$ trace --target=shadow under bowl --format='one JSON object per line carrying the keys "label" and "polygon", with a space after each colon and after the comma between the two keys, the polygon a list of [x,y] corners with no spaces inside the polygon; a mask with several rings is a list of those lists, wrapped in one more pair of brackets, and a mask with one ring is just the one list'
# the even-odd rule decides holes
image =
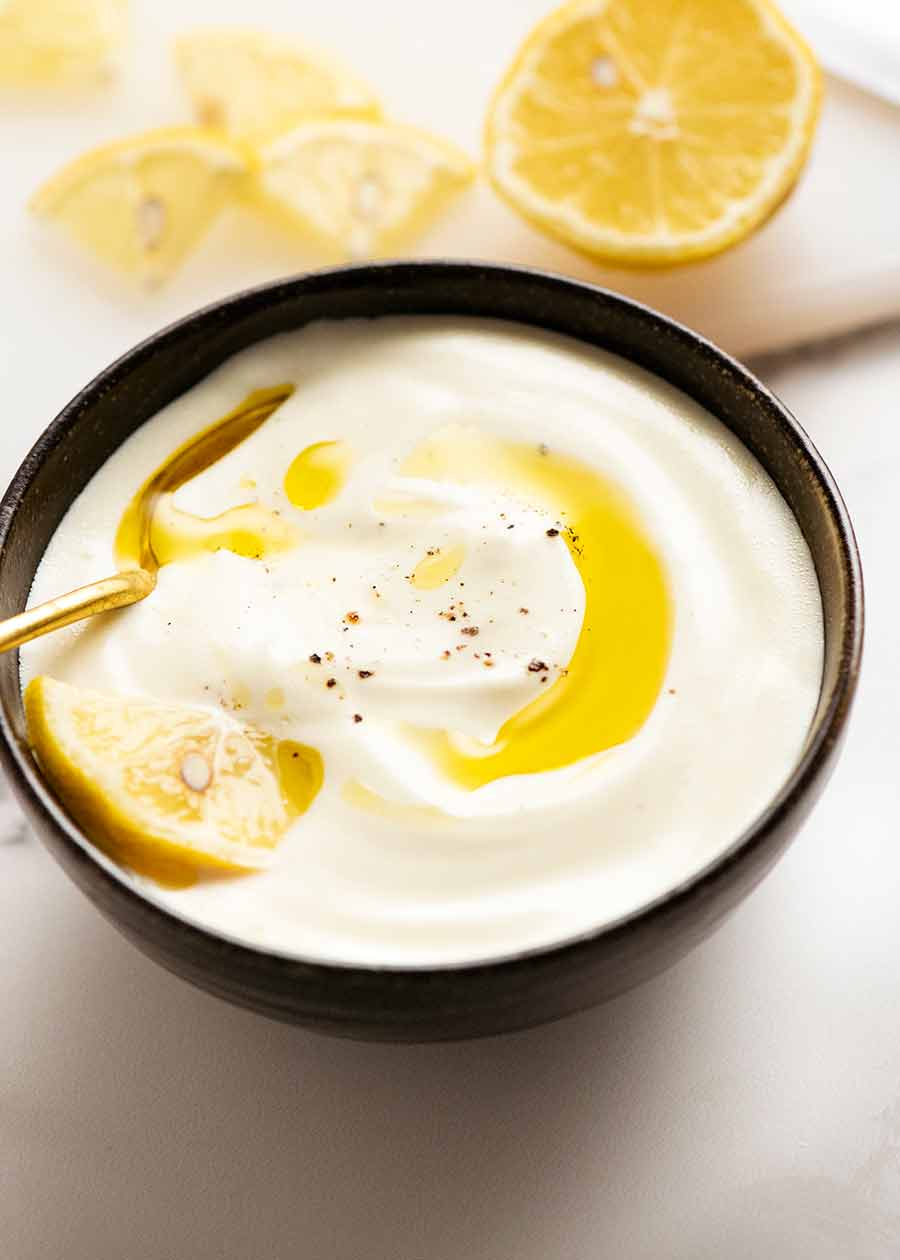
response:
{"label": "shadow under bowl", "polygon": [[54,796],[27,745],[16,652],[0,657],[0,759],[36,832],[77,885],[128,939],[166,968],[216,995],[274,1017],[351,1038],[421,1041],[488,1035],[550,1020],[608,999],[669,966],[712,931],[761,879],[790,841],[820,793],[836,758],[856,685],[862,648],[863,604],[861,571],[851,524],[830,473],[809,440],[782,404],[746,370],[703,339],[653,311],[607,291],[552,275],[475,263],[392,263],[341,268],[266,285],[214,304],[159,332],[107,368],[60,413],[31,450],[0,503],[0,617],[23,610],[42,554],[67,510],[98,468],[135,429],[237,352],[263,339],[319,320],[400,315],[435,315],[502,319],[542,328],[611,351],[670,382],[710,411],[745,444],[772,478],[799,523],[814,560],[824,611],[825,661],[818,707],[801,757],[765,812],[702,871],[623,919],[559,944],[475,964],[410,968],[322,964],[254,948],[197,927],[144,898],[125,875],[99,854]]}

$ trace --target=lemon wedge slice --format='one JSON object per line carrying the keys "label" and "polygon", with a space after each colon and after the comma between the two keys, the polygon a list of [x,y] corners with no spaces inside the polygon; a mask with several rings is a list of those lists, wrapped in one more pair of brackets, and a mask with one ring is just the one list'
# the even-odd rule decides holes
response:
{"label": "lemon wedge slice", "polygon": [[222,127],[237,136],[257,140],[283,130],[310,116],[338,114],[376,118],[381,114],[380,104],[370,87],[335,59],[287,38],[244,29],[202,29],[182,35],[175,43],[175,59],[180,76],[192,100],[197,120],[204,125]]}
{"label": "lemon wedge slice", "polygon": [[41,85],[99,78],[111,68],[115,55],[126,34],[128,9],[127,0],[6,0],[0,6],[0,84],[19,86]]}
{"label": "lemon wedge slice", "polygon": [[44,184],[32,198],[31,207],[38,215],[57,221],[100,258],[123,271],[152,283],[161,281],[177,267],[200,240],[224,208],[242,195],[252,162],[244,149],[214,131],[190,127],[173,127],[143,133],[91,151],[73,161]]}
{"label": "lemon wedge slice", "polygon": [[333,256],[350,259],[392,254],[424,230],[448,202],[474,178],[474,167],[466,155],[441,139],[400,124],[342,119],[305,122],[261,148],[258,187],[262,202],[300,235]]}
{"label": "lemon wedge slice", "polygon": [[808,155],[819,110],[822,78],[811,50],[768,0],[574,0],[549,16],[530,34],[492,99],[486,126],[487,163],[493,185],[524,217],[572,247],[609,262],[640,266],[670,265],[713,255],[738,242],[763,222],[788,195]]}
{"label": "lemon wedge slice", "polygon": [[28,736],[40,764],[65,807],[95,843],[117,861],[164,884],[190,884],[202,870],[252,870],[264,867],[291,822],[310,804],[322,783],[322,761],[317,751],[298,744],[278,743],[265,733],[215,711],[148,700],[114,697],[40,676],[31,681],[24,695]]}

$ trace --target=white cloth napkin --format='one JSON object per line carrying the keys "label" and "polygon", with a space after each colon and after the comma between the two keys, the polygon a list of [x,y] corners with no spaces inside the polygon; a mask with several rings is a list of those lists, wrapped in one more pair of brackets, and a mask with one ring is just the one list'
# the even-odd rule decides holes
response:
{"label": "white cloth napkin", "polygon": [[828,70],[900,106],[900,9],[895,0],[780,0],[786,13],[805,34]]}

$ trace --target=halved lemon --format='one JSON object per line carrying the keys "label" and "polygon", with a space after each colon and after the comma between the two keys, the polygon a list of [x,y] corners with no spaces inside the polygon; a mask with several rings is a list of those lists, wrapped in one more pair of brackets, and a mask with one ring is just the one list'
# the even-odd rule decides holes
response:
{"label": "halved lemon", "polygon": [[789,194],[808,155],[820,106],[821,76],[812,52],[769,0],[573,0],[543,20],[527,39],[493,97],[486,124],[487,161],[493,186],[525,217],[574,248],[607,261],[636,266],[670,265],[716,254],[750,234]]}
{"label": "halved lemon", "polygon": [[278,744],[270,736],[214,710],[108,695],[40,676],[30,683],[24,696],[29,739],[43,769],[66,808],[94,842],[116,860],[165,884],[190,884],[199,870],[252,870],[264,867],[293,819],[307,807],[322,784],[322,762],[317,751],[298,744]]}
{"label": "halved lemon", "polygon": [[126,34],[128,10],[127,0],[6,0],[0,3],[0,83],[19,86],[46,84],[99,77],[111,67],[114,57]]}
{"label": "halved lemon", "polygon": [[173,271],[204,235],[223,209],[242,195],[252,162],[246,151],[216,131],[191,127],[172,127],[143,133],[83,154],[52,177],[33,196],[30,207],[38,214],[58,222],[103,260],[126,272],[136,274],[151,282],[161,280]]}
{"label": "halved lemon", "polygon": [[380,118],[380,103],[370,87],[337,60],[286,37],[244,29],[202,29],[182,35],[175,43],[175,62],[193,103],[198,121],[204,125],[221,127],[238,136],[257,140],[285,129],[308,117],[335,114]]}
{"label": "halved lemon", "polygon": [[258,189],[263,203],[302,236],[338,258],[358,258],[393,254],[424,230],[455,195],[474,179],[474,166],[465,154],[447,142],[421,131],[394,123],[336,119],[307,122],[274,139],[259,151]]}

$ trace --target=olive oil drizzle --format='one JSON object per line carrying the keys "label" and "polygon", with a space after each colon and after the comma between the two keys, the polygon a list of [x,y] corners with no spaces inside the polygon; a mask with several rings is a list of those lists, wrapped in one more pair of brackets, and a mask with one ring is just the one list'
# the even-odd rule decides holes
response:
{"label": "olive oil drizzle", "polygon": [[453,426],[421,444],[407,459],[401,471],[409,476],[497,487],[548,514],[549,527],[536,545],[535,565],[559,563],[553,549],[566,546],[585,587],[585,609],[575,649],[570,661],[554,663],[555,680],[506,722],[491,745],[441,729],[411,729],[410,738],[455,785],[472,790],[505,776],[556,770],[626,742],[640,729],[653,709],[664,681],[672,635],[673,613],[663,565],[624,493],[599,473],[565,454],[501,439],[467,427]]}
{"label": "olive oil drizzle", "polygon": [[437,589],[451,580],[457,575],[465,559],[466,550],[463,544],[455,544],[442,549],[436,548],[428,552],[416,565],[409,579],[415,589],[428,591]]}
{"label": "olive oil drizzle", "polygon": [[[673,614],[663,566],[625,495],[604,476],[568,456],[456,426],[422,442],[403,464],[402,473],[410,477],[499,488],[549,516],[546,547],[566,546],[585,587],[585,610],[572,660],[553,663],[554,681],[505,723],[490,746],[442,729],[410,729],[409,736],[454,783],[471,791],[501,777],[559,769],[631,739],[648,717],[661,690],[671,643]],[[176,510],[171,498],[179,488],[224,457],[254,433],[295,390],[290,384],[252,391],[234,410],[181,445],[143,484],[123,514],[114,544],[121,568],[140,567],[155,575],[162,564],[222,548],[256,559],[294,544],[297,535],[277,514],[253,502],[209,519]],[[349,463],[349,450],[343,442],[320,442],[304,449],[288,470],[284,488],[294,506],[307,510],[329,503],[340,491]],[[281,740],[273,752],[284,794],[293,798],[293,812],[301,814],[322,786],[321,758],[316,750]],[[430,590],[453,577],[464,561],[463,548],[450,548],[442,555],[427,555],[416,569],[414,585]],[[549,551],[535,563],[558,563]]]}
{"label": "olive oil drizzle", "polygon": [[292,505],[301,510],[311,510],[325,506],[337,497],[345,483],[351,460],[350,446],[342,441],[331,440],[314,443],[300,452],[292,462],[285,477],[284,486],[285,492]]}
{"label": "olive oil drizzle", "polygon": [[[162,564],[206,550],[226,549],[257,558],[286,545],[293,534],[273,513],[257,504],[246,504],[208,520],[177,511],[170,498],[181,487],[230,453],[251,435],[293,394],[295,386],[285,384],[251,391],[236,408],[183,443],[143,484],[122,515],[113,547],[121,569],[139,567],[154,575]],[[154,530],[162,507],[169,526],[163,532],[166,541],[158,541]]]}
{"label": "olive oil drizzle", "polygon": [[324,763],[320,752],[314,747],[289,740],[280,740],[275,743],[274,763],[277,771],[280,790],[291,820],[305,813],[316,797],[324,781]]}

